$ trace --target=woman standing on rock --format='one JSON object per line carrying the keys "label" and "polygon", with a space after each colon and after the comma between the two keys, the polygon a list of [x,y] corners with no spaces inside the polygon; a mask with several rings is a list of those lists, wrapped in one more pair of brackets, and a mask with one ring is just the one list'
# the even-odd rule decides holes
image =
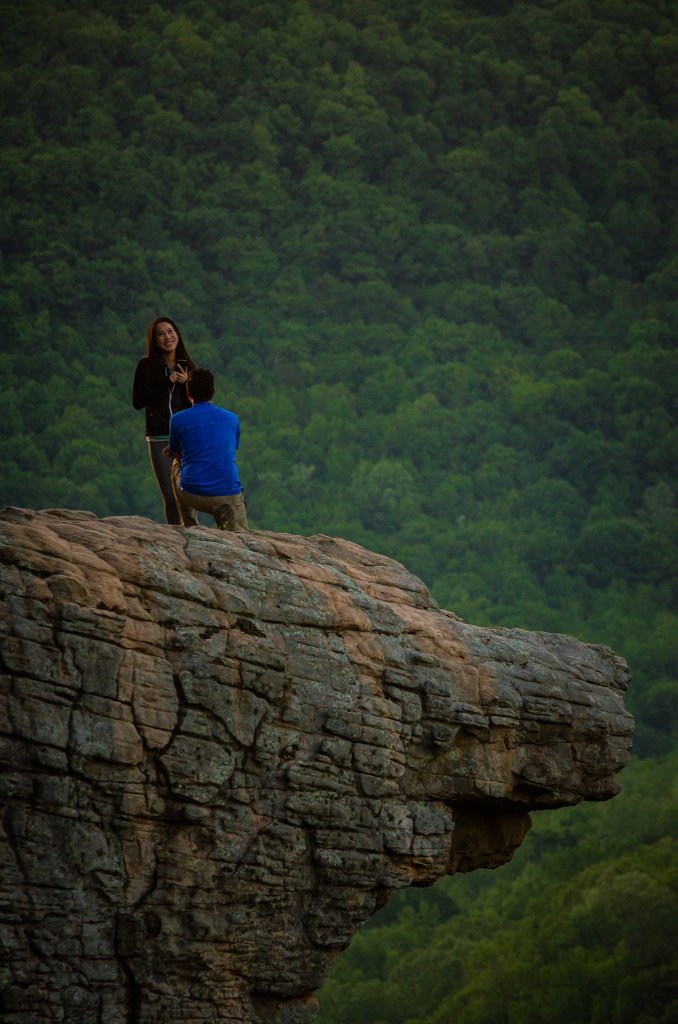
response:
{"label": "woman standing on rock", "polygon": [[145,409],[146,419],[146,435],[151,463],[163,499],[166,521],[171,524],[180,524],[180,517],[173,494],[171,478],[172,459],[162,453],[168,442],[170,418],[172,414],[190,407],[185,385],[190,371],[196,366],[189,356],[176,323],[168,317],[158,317],[152,321],[147,330],[147,355],[138,362],[134,378],[132,402],[135,409]]}

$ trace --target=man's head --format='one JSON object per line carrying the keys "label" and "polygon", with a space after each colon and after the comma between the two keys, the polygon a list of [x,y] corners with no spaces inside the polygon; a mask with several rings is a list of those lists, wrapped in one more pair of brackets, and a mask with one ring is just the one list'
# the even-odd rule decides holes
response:
{"label": "man's head", "polygon": [[201,367],[197,367],[190,372],[186,386],[189,399],[194,403],[206,402],[211,401],[215,393],[214,377],[211,371]]}

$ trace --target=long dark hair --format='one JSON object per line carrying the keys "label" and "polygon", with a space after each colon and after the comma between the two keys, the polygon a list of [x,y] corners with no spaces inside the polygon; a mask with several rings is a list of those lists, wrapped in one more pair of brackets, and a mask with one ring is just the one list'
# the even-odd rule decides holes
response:
{"label": "long dark hair", "polygon": [[157,326],[163,322],[169,323],[174,329],[178,338],[178,343],[176,351],[176,359],[185,360],[188,365],[189,370],[195,368],[195,364],[189,355],[183,341],[179,327],[170,317],[164,316],[158,316],[149,325],[147,329],[147,356],[150,358],[163,358],[157,348],[155,335]]}

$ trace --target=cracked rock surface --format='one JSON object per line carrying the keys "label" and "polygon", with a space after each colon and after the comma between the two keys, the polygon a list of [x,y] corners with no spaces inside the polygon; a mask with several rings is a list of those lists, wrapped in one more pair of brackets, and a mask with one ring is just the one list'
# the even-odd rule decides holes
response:
{"label": "cracked rock surface", "polygon": [[474,627],[439,609],[422,583],[397,563],[344,540],[255,532],[228,535],[205,527],[183,530],[137,518],[98,519],[87,512],[8,510],[0,513],[1,649],[0,1012],[10,1024],[182,1024],[208,1022],[307,1024],[318,1010],[314,996],[337,954],[393,890],[508,860],[529,829],[529,811],[612,797],[619,788],[614,777],[628,759],[633,722],[622,704],[629,669],[611,650],[558,635]]}

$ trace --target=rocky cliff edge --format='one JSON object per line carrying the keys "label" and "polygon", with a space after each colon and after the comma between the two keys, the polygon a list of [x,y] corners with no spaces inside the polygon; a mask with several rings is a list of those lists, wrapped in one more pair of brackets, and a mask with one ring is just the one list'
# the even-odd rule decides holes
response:
{"label": "rocky cliff edge", "polygon": [[256,532],[228,535],[203,527],[187,531],[137,518],[98,518],[86,512],[6,510],[0,514],[2,677],[0,695],[2,956],[0,960],[0,1009],[11,1024],[57,1021],[114,1024],[187,1024],[192,1021],[297,1024],[313,1020],[317,1007],[313,993],[356,930],[396,889],[507,861],[529,830],[529,811],[612,797],[618,788],[615,776],[628,760],[632,720],[622,705],[628,667],[608,649],[558,635],[470,626],[437,606],[422,583],[399,564],[343,540]]}

